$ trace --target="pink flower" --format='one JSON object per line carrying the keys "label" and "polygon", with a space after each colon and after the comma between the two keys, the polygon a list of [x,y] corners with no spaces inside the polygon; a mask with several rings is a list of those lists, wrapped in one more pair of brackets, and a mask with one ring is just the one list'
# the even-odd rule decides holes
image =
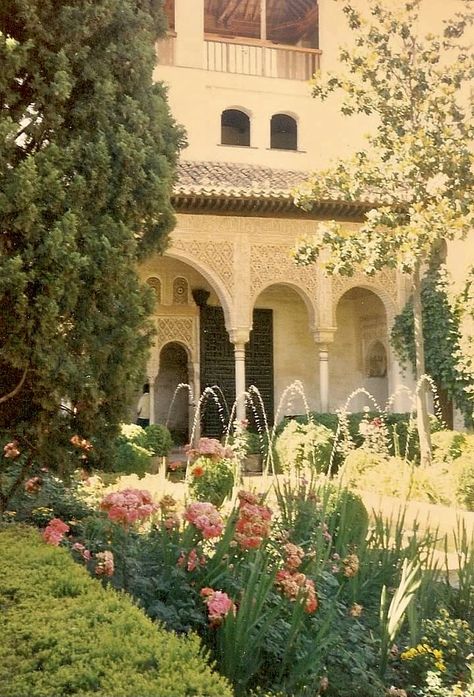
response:
{"label": "pink flower", "polygon": [[258,548],[265,538],[269,536],[270,532],[272,512],[268,507],[264,506],[258,505],[259,498],[249,492],[240,491],[238,495],[239,499],[239,515],[235,529],[235,539],[241,549]]}
{"label": "pink flower", "polygon": [[65,533],[69,532],[70,528],[68,525],[61,520],[57,518],[52,519],[44,530],[42,534],[43,538],[47,543],[55,546],[59,545],[63,538]]}
{"label": "pink flower", "polygon": [[232,450],[233,449],[224,447],[218,440],[211,438],[201,438],[195,448],[192,448],[189,444],[185,449],[188,455],[191,459],[195,459],[199,457],[208,457],[214,460],[218,460],[235,456]]}
{"label": "pink flower", "polygon": [[101,576],[106,576],[111,577],[114,572],[114,560],[113,553],[109,551],[101,552],[96,554],[96,560],[97,562],[95,570],[96,575]]}
{"label": "pink flower", "polygon": [[211,627],[216,627],[220,625],[229,612],[235,613],[236,609],[234,603],[225,592],[217,591],[207,587],[202,589],[200,593],[203,598],[208,610],[208,615]]}
{"label": "pink flower", "polygon": [[313,580],[307,578],[305,574],[299,572],[283,569],[278,571],[276,575],[275,584],[290,601],[294,602],[302,595],[304,599],[304,608],[307,613],[314,613],[318,607],[318,601]]}
{"label": "pink flower", "polygon": [[14,459],[20,455],[19,445],[18,441],[15,440],[6,444],[4,447],[4,457],[8,459]]}
{"label": "pink flower", "polygon": [[218,537],[222,534],[224,527],[224,523],[222,518],[213,504],[205,502],[194,502],[187,506],[183,518],[199,529],[206,540],[213,537]]}
{"label": "pink flower", "polygon": [[72,549],[76,551],[80,554],[84,561],[89,562],[92,557],[92,555],[90,551],[86,548],[84,544],[77,542],[72,545]]}
{"label": "pink flower", "polygon": [[151,495],[148,491],[135,489],[125,489],[121,491],[110,493],[103,499],[100,505],[101,509],[107,511],[109,519],[115,522],[126,525],[145,520],[151,516],[159,508],[153,503]]}
{"label": "pink flower", "polygon": [[38,492],[41,487],[42,483],[42,481],[41,477],[37,476],[29,478],[26,482],[25,481],[24,488],[27,493],[34,493]]}

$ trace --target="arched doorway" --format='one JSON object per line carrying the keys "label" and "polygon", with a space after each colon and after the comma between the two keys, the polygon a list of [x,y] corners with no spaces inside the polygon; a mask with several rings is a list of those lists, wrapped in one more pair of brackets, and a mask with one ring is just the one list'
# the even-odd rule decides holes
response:
{"label": "arched doorway", "polygon": [[189,394],[188,389],[183,387],[178,389],[178,385],[190,383],[189,359],[186,349],[177,342],[170,342],[163,347],[160,354],[160,366],[155,385],[155,405],[156,421],[163,424],[167,424],[176,445],[183,445],[189,442]]}
{"label": "arched doorway", "polygon": [[[376,293],[366,288],[354,287],[344,293],[339,300],[336,309],[336,330],[330,352],[330,371],[331,403],[332,407],[341,407],[352,393],[359,388],[365,388],[374,398],[382,409],[388,398],[388,339],[387,316],[384,304]],[[364,394],[358,394],[351,401],[347,408],[352,412],[359,411],[365,407],[373,408],[373,402]]]}

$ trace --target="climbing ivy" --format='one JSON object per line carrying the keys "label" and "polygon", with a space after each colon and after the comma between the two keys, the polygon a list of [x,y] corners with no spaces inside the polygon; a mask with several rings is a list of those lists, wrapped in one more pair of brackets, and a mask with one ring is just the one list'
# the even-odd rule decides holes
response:
{"label": "climbing ivy", "polygon": [[[464,416],[466,426],[473,426],[473,403],[470,391],[474,384],[473,377],[461,368],[460,359],[462,354],[461,345],[461,322],[463,314],[463,307],[459,301],[451,302],[448,293],[448,279],[445,269],[435,258],[430,264],[422,283],[423,334],[425,343],[425,352],[426,372],[431,375],[439,389],[446,390],[449,397]],[[395,319],[391,333],[391,343],[405,369],[409,364],[414,372],[415,356],[413,301],[411,297],[402,311]]]}

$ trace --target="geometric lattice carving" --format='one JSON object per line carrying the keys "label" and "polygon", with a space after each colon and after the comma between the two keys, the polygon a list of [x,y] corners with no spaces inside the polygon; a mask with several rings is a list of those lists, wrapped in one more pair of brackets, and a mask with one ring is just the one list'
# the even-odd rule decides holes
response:
{"label": "geometric lattice carving", "polygon": [[206,241],[186,240],[178,238],[173,240],[173,247],[184,251],[190,254],[213,271],[216,276],[221,279],[224,286],[231,295],[233,287],[233,245],[231,242],[223,241],[216,242],[212,241]]}
{"label": "geometric lattice carving", "polygon": [[189,300],[189,296],[188,283],[186,279],[182,277],[179,277],[173,280],[173,304],[180,305],[187,305]]}
{"label": "geometric lattice carving", "polygon": [[168,342],[175,341],[182,342],[191,349],[193,348],[193,337],[194,319],[191,317],[157,317],[157,338],[156,345],[158,349]]}
{"label": "geometric lattice carving", "polygon": [[290,256],[291,246],[287,245],[267,244],[252,244],[250,252],[251,284],[251,297],[255,298],[262,289],[270,283],[283,283],[289,281],[306,291],[313,304],[316,305],[318,283],[316,267],[297,267]]}
{"label": "geometric lattice carving", "polygon": [[146,281],[146,282],[154,291],[156,300],[156,304],[161,304],[161,282],[159,278],[155,277],[149,277]]}

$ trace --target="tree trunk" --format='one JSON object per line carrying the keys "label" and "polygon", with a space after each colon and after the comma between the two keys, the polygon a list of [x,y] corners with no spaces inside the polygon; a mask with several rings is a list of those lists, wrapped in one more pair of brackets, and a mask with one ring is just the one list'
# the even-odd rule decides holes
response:
{"label": "tree trunk", "polygon": [[428,383],[420,378],[425,374],[424,343],[422,324],[422,308],[421,293],[420,266],[418,263],[414,269],[413,280],[413,302],[414,324],[415,353],[416,363],[415,369],[416,379],[416,399],[417,427],[420,445],[420,459],[422,467],[431,465],[431,444],[430,425],[427,402],[428,390]]}

